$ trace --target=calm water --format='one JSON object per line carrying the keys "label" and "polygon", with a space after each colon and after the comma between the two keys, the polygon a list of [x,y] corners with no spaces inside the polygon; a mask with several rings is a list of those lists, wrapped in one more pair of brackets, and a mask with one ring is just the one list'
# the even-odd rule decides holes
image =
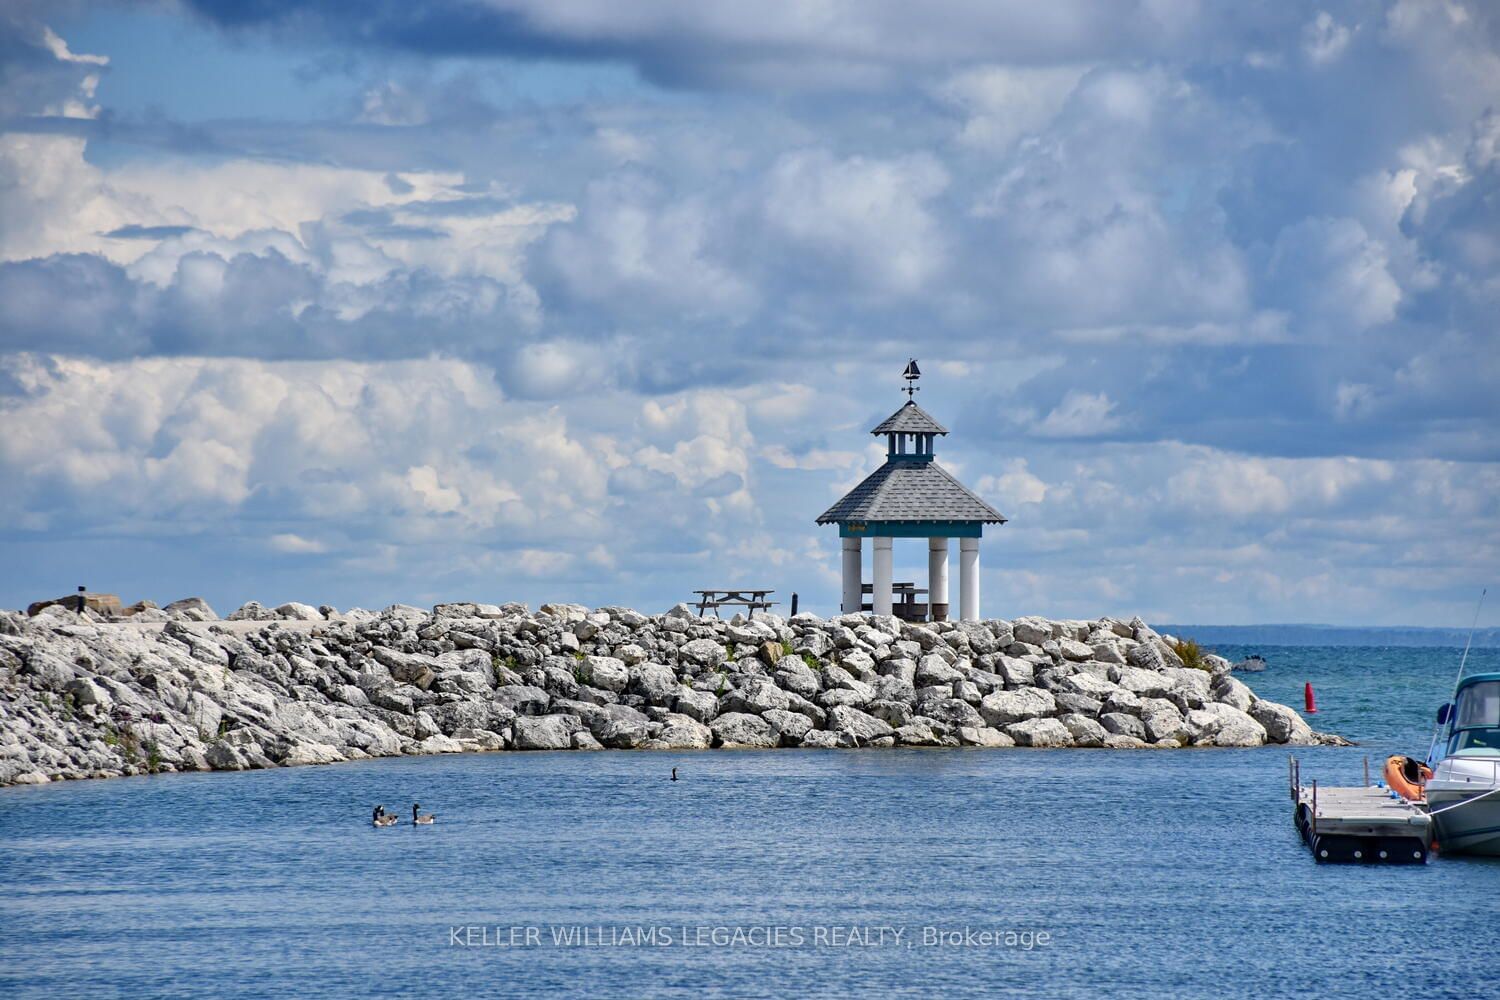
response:
{"label": "calm water", "polygon": [[[564,992],[599,996],[994,995],[1094,996],[1100,993],[1267,998],[1300,994],[1494,996],[1494,900],[1500,897],[1500,862],[1439,858],[1423,868],[1316,867],[1289,824],[1284,750],[1153,753],[1086,751],[940,751],[503,754],[393,760],[255,773],[184,775],[0,789],[0,996],[522,995]],[[1426,750],[1432,712],[1450,686],[1456,650],[1264,648],[1272,669],[1249,679],[1262,695],[1297,705],[1306,679],[1319,690],[1319,726],[1365,741],[1364,748],[1303,750],[1304,772],[1326,781],[1358,781],[1362,756]],[[1046,946],[924,946],[923,926],[961,931],[965,927],[1049,933]],[[452,928],[469,926],[538,928],[540,946],[454,946]],[[366,822],[373,803],[408,812],[414,798],[440,815],[436,827],[374,830]],[[777,926],[789,948],[713,944],[713,929]],[[849,947],[818,928],[899,927],[903,939]],[[604,929],[605,946],[554,946],[552,930],[583,925]],[[608,934],[658,926],[656,946],[607,945]],[[1500,670],[1500,652],[1482,651],[1479,664]]]}

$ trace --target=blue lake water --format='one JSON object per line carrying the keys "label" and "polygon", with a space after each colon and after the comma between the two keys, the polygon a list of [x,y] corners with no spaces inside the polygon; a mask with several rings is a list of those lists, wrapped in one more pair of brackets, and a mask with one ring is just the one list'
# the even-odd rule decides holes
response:
{"label": "blue lake water", "polygon": [[[1494,900],[1500,897],[1500,862],[1442,857],[1419,869],[1315,866],[1290,825],[1285,749],[1176,751],[913,751],[492,754],[400,759],[248,773],[176,775],[0,789],[0,996],[583,995],[603,996],[976,995],[1253,997],[1494,995]],[[1388,752],[1426,753],[1432,714],[1451,686],[1458,650],[1261,647],[1272,668],[1246,678],[1261,695],[1299,706],[1308,679],[1320,696],[1316,726],[1363,741],[1364,747],[1300,749],[1305,777],[1356,784],[1366,754],[1376,768]],[[414,799],[440,816],[432,828],[371,829],[367,817],[375,802],[407,814]],[[964,928],[1048,934],[1026,940],[931,944],[934,929],[962,934]],[[1500,650],[1476,652],[1476,666],[1500,670]],[[588,926],[590,945],[553,943]],[[847,943],[850,928],[870,929],[864,944]]]}

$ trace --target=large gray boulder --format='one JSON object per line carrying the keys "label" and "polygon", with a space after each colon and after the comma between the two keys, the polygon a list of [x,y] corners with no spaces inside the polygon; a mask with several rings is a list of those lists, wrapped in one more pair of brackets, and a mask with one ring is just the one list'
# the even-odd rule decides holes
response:
{"label": "large gray boulder", "polygon": [[951,665],[942,657],[936,654],[928,654],[919,661],[913,680],[914,686],[918,688],[936,685],[948,685],[963,679],[963,674]]}
{"label": "large gray boulder", "polygon": [[1301,745],[1314,745],[1317,741],[1315,735],[1303,718],[1290,707],[1258,698],[1249,708],[1248,714],[1264,728],[1268,740],[1275,743]]}
{"label": "large gray boulder", "polygon": [[768,748],[776,746],[778,741],[767,721],[759,716],[745,713],[727,713],[714,719],[711,725],[716,744],[726,748]]}
{"label": "large gray boulder", "polygon": [[980,728],[986,725],[986,720],[972,705],[959,698],[946,698],[924,701],[919,707],[920,714],[944,724],[951,728],[968,727]]}
{"label": "large gray boulder", "polygon": [[669,713],[662,722],[661,728],[654,740],[654,744],[666,749],[706,749],[712,746],[713,732],[709,727],[690,717],[679,713]]}
{"label": "large gray boulder", "polygon": [[779,709],[770,709],[765,712],[763,717],[770,725],[773,735],[781,746],[798,746],[804,735],[813,729],[813,721],[802,713]]}
{"label": "large gray boulder", "polygon": [[963,745],[990,748],[1002,748],[1015,746],[1015,739],[998,730],[990,727],[964,727],[959,729],[958,733],[960,741]]}
{"label": "large gray boulder", "polygon": [[1013,689],[1029,687],[1033,686],[1035,681],[1035,665],[1029,661],[1014,657],[1000,656],[994,671],[1003,678],[1007,687]]}
{"label": "large gray boulder", "polygon": [[913,721],[903,726],[897,727],[894,731],[897,744],[905,746],[934,747],[943,745],[943,740],[936,734],[928,723],[920,721]]}
{"label": "large gray boulder", "polygon": [[[1223,703],[1255,716],[1252,707],[1257,700],[1253,692],[1241,681],[1224,673],[1212,687],[1212,696],[1214,701]],[[1283,739],[1275,742],[1285,742]]]}
{"label": "large gray boulder", "polygon": [[1225,704],[1210,703],[1203,708],[1191,711],[1186,715],[1185,724],[1196,745],[1227,747],[1252,747],[1264,745],[1267,738],[1267,730],[1248,714]]}
{"label": "large gray boulder", "polygon": [[1072,661],[1087,661],[1093,658],[1093,648],[1084,643],[1073,639],[1063,638],[1057,640],[1060,654],[1065,658]]}
{"label": "large gray boulder", "polygon": [[664,665],[655,663],[640,663],[629,668],[630,690],[644,698],[651,704],[666,705],[674,698],[679,687],[678,681],[674,672]]}
{"label": "large gray boulder", "polygon": [[557,714],[537,717],[518,717],[513,724],[513,746],[518,750],[563,750],[571,748],[573,733],[583,727],[579,716],[568,714]]}
{"label": "large gray boulder", "polygon": [[1160,742],[1164,740],[1174,740],[1185,743],[1191,741],[1191,732],[1185,727],[1183,714],[1172,705],[1161,705],[1157,703],[1150,711],[1142,711],[1140,718],[1145,732],[1145,738],[1151,742]]}
{"label": "large gray boulder", "polygon": [[1053,638],[1051,624],[1045,619],[1034,617],[1022,617],[1012,622],[1012,633],[1015,640],[1029,645],[1040,646]]}
{"label": "large gray boulder", "polygon": [[979,710],[984,720],[992,727],[1002,729],[1011,724],[1024,720],[1053,714],[1056,709],[1056,701],[1051,693],[1039,688],[1023,688],[1013,691],[992,692],[981,701]]}
{"label": "large gray boulder", "polygon": [[65,690],[73,699],[78,706],[96,706],[106,711],[114,705],[114,699],[103,686],[94,679],[85,677],[76,679],[67,684]]}
{"label": "large gray boulder", "polygon": [[171,602],[161,609],[170,619],[185,621],[210,621],[217,620],[218,616],[210,605],[200,597],[190,597]]}
{"label": "large gray boulder", "polygon": [[548,693],[543,689],[530,685],[519,684],[501,686],[494,691],[493,702],[520,716],[540,716],[546,713],[550,700]]}
{"label": "large gray boulder", "polygon": [[784,690],[793,692],[806,698],[814,698],[821,690],[821,682],[818,673],[812,669],[798,656],[787,656],[781,658],[776,665],[774,676],[775,683]]}
{"label": "large gray boulder", "polygon": [[442,734],[451,736],[459,729],[491,729],[492,709],[490,703],[479,701],[458,701],[433,706],[426,711]]}
{"label": "large gray boulder", "polygon": [[1068,730],[1059,720],[1052,718],[1033,718],[1007,725],[1004,730],[1019,746],[1042,747],[1066,747],[1073,745],[1073,738]]}
{"label": "large gray boulder", "polygon": [[1068,731],[1075,746],[1082,747],[1102,747],[1109,732],[1098,722],[1083,715],[1069,714],[1058,719]]}
{"label": "large gray boulder", "polygon": [[776,686],[770,679],[763,677],[748,677],[740,686],[728,692],[720,698],[720,713],[746,713],[758,715],[773,709],[785,710],[790,706],[789,694]]}
{"label": "large gray boulder", "polygon": [[1105,713],[1099,717],[1099,723],[1107,732],[1119,735],[1126,735],[1144,740],[1146,736],[1146,730],[1141,719],[1133,715],[1121,713]]}
{"label": "large gray boulder", "polygon": [[297,741],[290,745],[281,761],[284,766],[312,765],[332,763],[344,760],[345,756],[336,747],[326,743],[311,741]]}
{"label": "large gray boulder", "polygon": [[829,730],[851,736],[861,745],[882,737],[893,735],[893,728],[885,722],[854,707],[840,704],[829,709],[827,726]]}
{"label": "large gray boulder", "polygon": [[705,723],[711,722],[718,713],[719,699],[712,693],[679,686],[675,704],[676,711],[697,721]]}
{"label": "large gray boulder", "polygon": [[[591,727],[590,732],[604,747],[615,749],[635,749],[646,745],[651,738],[650,728],[645,720],[610,718],[597,729]],[[613,708],[622,706],[609,706]]]}
{"label": "large gray boulder", "polygon": [[726,658],[726,652],[722,644],[710,639],[696,639],[688,642],[679,648],[679,657],[684,661],[706,669],[713,669],[724,663]]}
{"label": "large gray boulder", "polygon": [[1120,689],[1117,685],[1090,672],[1080,672],[1062,678],[1060,682],[1060,690],[1082,695],[1103,702],[1112,694]]}
{"label": "large gray boulder", "polygon": [[219,740],[209,745],[205,751],[206,762],[214,770],[244,770],[248,765],[238,748],[225,741]]}
{"label": "large gray boulder", "polygon": [[625,690],[630,681],[630,672],[622,660],[613,657],[589,655],[584,657],[579,669],[580,680],[584,683],[597,688],[618,693]]}
{"label": "large gray boulder", "polygon": [[393,679],[400,683],[409,684],[424,690],[430,686],[443,666],[435,658],[419,654],[403,652],[389,647],[377,646],[372,651],[372,655],[376,661],[386,667]]}
{"label": "large gray boulder", "polygon": [[1136,666],[1120,667],[1119,676],[1116,682],[1123,689],[1141,697],[1163,697],[1172,689],[1172,681],[1157,670],[1143,668]]}

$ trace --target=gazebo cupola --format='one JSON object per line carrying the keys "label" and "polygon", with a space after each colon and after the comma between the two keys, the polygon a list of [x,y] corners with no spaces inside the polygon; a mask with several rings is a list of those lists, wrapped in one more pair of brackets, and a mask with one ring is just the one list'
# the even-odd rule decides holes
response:
{"label": "gazebo cupola", "polygon": [[[896,609],[911,617],[945,620],[949,613],[948,590],[949,538],[960,538],[960,620],[979,619],[979,546],[984,524],[1003,524],[1007,520],[935,462],[935,440],[949,432],[912,399],[920,372],[913,359],[903,374],[909,401],[870,432],[887,438],[887,461],[817,519],[817,524],[838,524],[842,541],[842,611],[848,614],[870,609],[876,614],[892,614]],[[893,603],[893,540],[897,538],[928,538],[928,602],[917,603],[908,592],[900,604]],[[872,538],[873,572],[868,609],[864,602],[863,538]]]}

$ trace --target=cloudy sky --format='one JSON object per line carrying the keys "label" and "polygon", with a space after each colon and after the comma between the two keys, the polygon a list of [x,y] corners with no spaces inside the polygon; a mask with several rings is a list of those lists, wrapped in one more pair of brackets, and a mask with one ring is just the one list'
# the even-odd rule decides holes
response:
{"label": "cloudy sky", "polygon": [[[702,4],[696,0],[302,0],[191,0],[130,4],[12,1],[0,10],[0,604],[13,607],[85,584],[133,599],[202,594],[226,612],[247,599],[375,606],[458,598],[668,606],[698,586],[765,585],[823,612],[837,605],[837,538],[812,519],[881,460],[867,429],[899,405],[900,367],[914,354],[927,372],[920,401],[952,430],[938,458],[1012,519],[984,541],[984,610],[991,615],[1140,613],[1159,621],[1463,625],[1500,559],[1500,7],[1480,1],[1231,4],[1170,0]],[[898,577],[925,576],[924,546],[897,544]]]}

